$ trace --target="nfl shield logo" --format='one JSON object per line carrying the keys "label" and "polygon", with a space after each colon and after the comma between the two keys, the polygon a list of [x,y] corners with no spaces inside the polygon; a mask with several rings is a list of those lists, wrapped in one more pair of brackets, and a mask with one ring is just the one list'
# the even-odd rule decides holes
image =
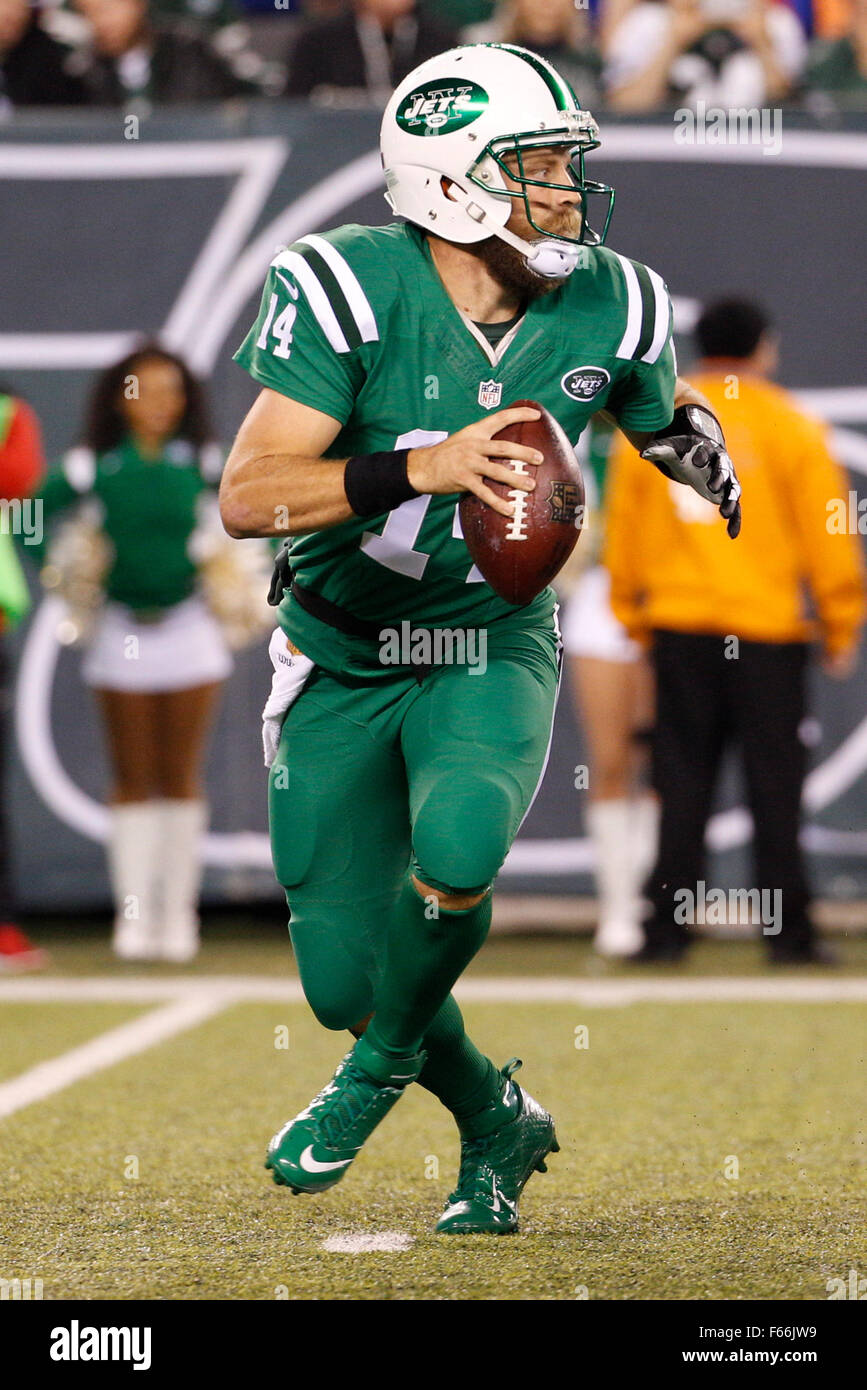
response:
{"label": "nfl shield logo", "polygon": [[488,381],[480,383],[478,397],[478,404],[486,409],[491,409],[500,405],[502,394],[502,384],[492,379]]}

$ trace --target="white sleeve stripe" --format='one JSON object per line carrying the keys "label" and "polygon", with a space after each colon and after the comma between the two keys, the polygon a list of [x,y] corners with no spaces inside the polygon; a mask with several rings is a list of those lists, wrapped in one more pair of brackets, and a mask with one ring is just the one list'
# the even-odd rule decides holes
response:
{"label": "white sleeve stripe", "polygon": [[614,354],[619,358],[632,358],[640,340],[642,320],[642,299],[637,275],[630,261],[619,253],[613,252],[622,268],[627,289],[628,300],[626,328],[619,346]]}
{"label": "white sleeve stripe", "polygon": [[655,363],[660,355],[668,337],[670,321],[670,310],[668,294],[661,276],[655,271],[646,266],[654,291],[655,309],[655,322],[654,335],[649,348],[640,360],[650,363]]}
{"label": "white sleeve stripe", "polygon": [[343,291],[354,318],[363,342],[378,341],[379,335],[372,307],[351,267],[339,251],[326,239],[315,234],[310,234],[299,238],[299,241],[310,246],[318,252],[328,264]]}
{"label": "white sleeve stripe", "polygon": [[350,352],[349,346],[328,299],[314,272],[301,254],[290,250],[283,250],[271,263],[272,267],[281,266],[293,275],[303,290],[312,311],[332,347],[336,352]]}

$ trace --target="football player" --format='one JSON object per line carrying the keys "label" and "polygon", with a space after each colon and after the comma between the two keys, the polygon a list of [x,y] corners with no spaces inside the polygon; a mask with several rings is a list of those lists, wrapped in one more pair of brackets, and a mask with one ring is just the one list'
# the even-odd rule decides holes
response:
{"label": "football player", "polygon": [[[537,400],[576,441],[591,415],[603,407],[658,465],[718,504],[732,534],[739,526],[739,487],[717,423],[690,395],[676,401],[669,295],[659,274],[603,246],[614,194],[585,177],[584,156],[599,144],[596,123],[551,65],[528,51],[504,43],[459,47],[419,65],[396,89],[383,116],[381,140],[387,201],[401,220],[384,227],[349,226],[302,238],[272,261],[257,320],[236,356],[263,389],[238,434],[222,480],[222,515],[233,537],[290,535],[274,597],[281,597],[274,663],[289,676],[285,698],[265,711],[281,731],[268,786],[273,859],[290,908],[290,933],[306,998],[325,1027],[350,1030],[358,1039],[324,1089],[271,1140],[266,1163],[276,1182],[312,1194],[338,1183],[372,1131],[414,1081],[435,1094],[456,1118],[462,1144],[459,1178],[435,1229],[446,1234],[516,1230],[520,1190],[557,1144],[552,1117],[513,1080],[517,1059],[499,1069],[470,1041],[451,988],[486,939],[491,917],[491,888],[545,771],[559,672],[559,638],[551,589],[519,609],[498,598],[473,565],[461,534],[457,502],[469,490],[504,516],[514,510],[484,479],[530,491],[535,482],[493,458],[538,463],[534,449],[492,438],[504,425],[538,417],[531,408],[501,408],[516,397]],[[404,629],[415,635],[449,631],[485,639],[486,662],[430,662],[389,664],[384,639]],[[594,229],[590,201],[602,204],[602,222]]]}

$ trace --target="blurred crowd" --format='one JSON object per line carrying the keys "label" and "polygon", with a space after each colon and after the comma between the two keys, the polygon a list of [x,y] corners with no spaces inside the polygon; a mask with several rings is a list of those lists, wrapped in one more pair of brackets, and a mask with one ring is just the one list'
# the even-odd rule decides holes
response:
{"label": "blurred crowd", "polygon": [[419,62],[460,42],[518,42],[551,60],[571,81],[584,105],[634,113],[710,105],[726,108],[794,104],[819,113],[867,108],[867,0],[38,0],[0,0],[0,109],[55,105],[98,106],[156,105],[253,97],[302,98],[329,105],[382,104],[393,87]]}

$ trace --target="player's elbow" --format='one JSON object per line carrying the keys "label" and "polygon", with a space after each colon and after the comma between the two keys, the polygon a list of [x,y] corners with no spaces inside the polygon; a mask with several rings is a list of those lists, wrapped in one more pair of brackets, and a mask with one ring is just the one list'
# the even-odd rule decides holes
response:
{"label": "player's elbow", "polygon": [[247,539],[252,537],[253,533],[233,523],[226,520],[225,516],[223,516],[223,523],[224,529],[230,538],[237,539]]}
{"label": "player's elbow", "polygon": [[257,525],[257,521],[244,497],[243,490],[237,486],[228,485],[221,488],[219,499],[219,507],[222,524],[228,535],[235,539],[245,539],[263,534]]}

